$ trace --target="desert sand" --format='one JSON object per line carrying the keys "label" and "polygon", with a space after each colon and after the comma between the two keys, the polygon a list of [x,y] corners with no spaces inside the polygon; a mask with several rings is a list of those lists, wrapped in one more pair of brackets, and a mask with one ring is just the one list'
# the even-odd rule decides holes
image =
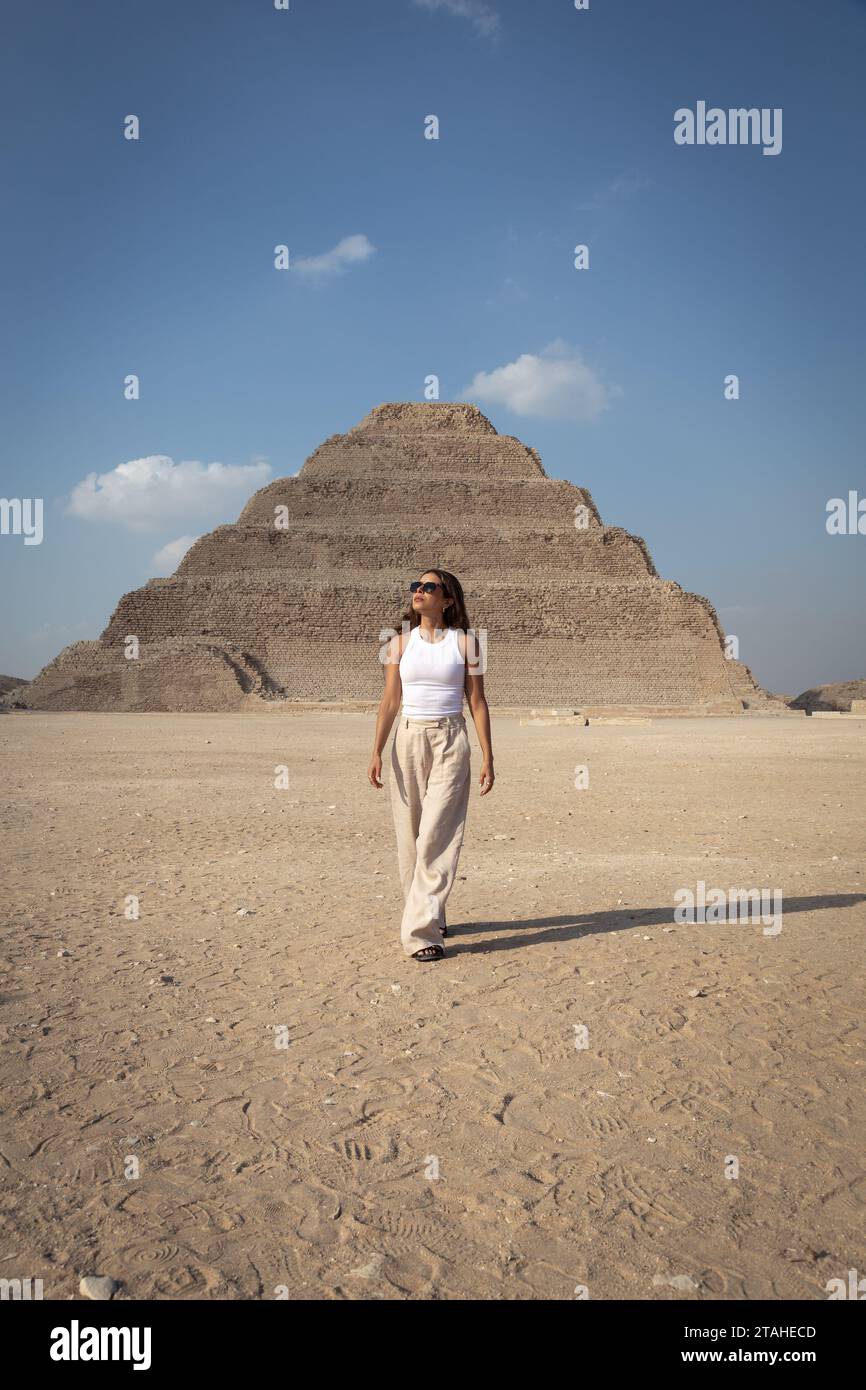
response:
{"label": "desert sand", "polygon": [[[2,1090],[0,1277],[42,1278],[45,1298],[76,1299],[82,1275],[113,1275],[123,1298],[532,1299],[826,1299],[826,1281],[866,1269],[863,985],[866,721],[755,718],[670,719],[639,726],[527,727],[492,710],[497,783],[489,797],[478,796],[479,749],[471,729],[474,783],[458,880],[448,906],[448,958],[427,966],[404,958],[398,940],[400,901],[388,791],[367,785],[372,715],[274,711],[258,714],[13,714],[3,717]],[[756,922],[675,924],[674,892],[697,884],[783,889],[783,930],[769,937]],[[589,766],[590,789],[574,788],[577,763]],[[128,894],[140,898],[139,920],[126,917]],[[278,766],[288,768],[288,787],[273,785]]]}

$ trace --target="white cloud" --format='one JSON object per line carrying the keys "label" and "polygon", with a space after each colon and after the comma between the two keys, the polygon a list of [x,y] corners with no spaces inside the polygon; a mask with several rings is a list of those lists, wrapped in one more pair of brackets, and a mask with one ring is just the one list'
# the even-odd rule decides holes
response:
{"label": "white cloud", "polygon": [[515,361],[487,372],[479,372],[460,395],[461,399],[483,404],[504,406],[520,416],[587,421],[595,420],[608,408],[611,400],[621,394],[621,387],[605,385],[574,349],[560,338],[547,345],[538,355],[524,353]]}
{"label": "white cloud", "polygon": [[601,211],[617,203],[627,200],[650,185],[650,180],[636,171],[621,175],[580,205],[580,209],[586,211]]}
{"label": "white cloud", "polygon": [[472,23],[478,33],[484,37],[494,37],[499,33],[500,18],[496,10],[482,0],[414,0],[415,6],[432,12],[442,10],[454,16],[467,19]]}
{"label": "white cloud", "polygon": [[83,620],[72,624],[58,623],[46,621],[24,634],[23,639],[26,643],[39,645],[47,641],[51,643],[56,651],[58,642],[66,645],[73,641],[91,636],[94,625],[92,621]]}
{"label": "white cloud", "polygon": [[365,235],[359,234],[345,238],[329,251],[318,256],[299,259],[293,263],[293,269],[300,274],[316,276],[342,273],[347,266],[367,259],[376,250]]}
{"label": "white cloud", "polygon": [[151,570],[154,575],[165,576],[172,575],[183,557],[199,537],[186,535],[165,544],[151,559]]}
{"label": "white cloud", "polygon": [[271,473],[270,465],[263,460],[244,465],[227,465],[217,462],[206,465],[198,461],[175,462],[168,456],[148,456],[122,464],[104,474],[91,473],[73,488],[67,507],[69,513],[85,520],[120,524],[134,531],[151,531],[184,519],[195,520],[224,519],[228,515],[234,516],[255,490],[264,485]]}
{"label": "white cloud", "polygon": [[507,276],[499,287],[487,300],[487,307],[511,306],[522,303],[528,300],[529,296],[526,290],[512,276]]}

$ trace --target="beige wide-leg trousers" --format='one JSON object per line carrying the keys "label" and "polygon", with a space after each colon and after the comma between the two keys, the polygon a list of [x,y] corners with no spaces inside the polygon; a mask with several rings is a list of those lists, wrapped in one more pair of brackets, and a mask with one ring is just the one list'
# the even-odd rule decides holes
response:
{"label": "beige wide-leg trousers", "polygon": [[405,904],[401,925],[401,941],[407,956],[427,945],[441,944],[445,905],[453,885],[464,834],[470,787],[470,743],[464,715],[417,721],[400,715],[391,751],[391,797],[397,840],[398,863]]}

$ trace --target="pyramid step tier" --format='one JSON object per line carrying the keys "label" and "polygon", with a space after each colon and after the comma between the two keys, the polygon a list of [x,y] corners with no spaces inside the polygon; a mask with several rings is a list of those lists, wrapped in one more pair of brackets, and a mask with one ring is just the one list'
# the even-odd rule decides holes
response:
{"label": "pyramid step tier", "polygon": [[[290,575],[273,570],[169,578],[124,595],[100,640],[121,643],[130,633],[144,639],[181,636],[222,638],[247,644],[251,651],[269,636],[295,634],[337,638],[347,644],[364,643],[386,626],[400,627],[400,615],[409,605],[404,571],[323,575],[317,571]],[[541,592],[523,582],[487,580],[469,586],[465,591],[471,626],[518,638],[561,634],[571,639],[626,630],[634,642],[677,631],[721,640],[712,605],[667,580],[619,581],[559,577],[551,580]]]}
{"label": "pyramid step tier", "polygon": [[[267,700],[328,701],[381,699],[387,642],[354,643],[292,635],[267,639],[266,652],[251,653],[247,646],[214,637],[141,640],[137,659],[126,659],[121,644],[92,641],[73,644],[41,672],[35,703],[31,687],[20,688],[24,705],[44,709],[227,710]],[[743,703],[733,694],[712,642],[678,636],[647,638],[637,645],[626,632],[587,638],[578,643],[560,638],[501,638],[486,647],[485,689],[491,706],[523,706],[528,692],[536,706],[569,707],[646,704],[668,707],[716,707],[716,712],[741,712]]]}
{"label": "pyramid step tier", "polygon": [[195,542],[178,567],[177,574],[184,577],[273,570],[301,576],[315,567],[319,572],[376,571],[385,560],[389,571],[409,580],[430,563],[459,575],[479,572],[498,576],[531,570],[534,583],[551,582],[574,573],[616,577],[644,577],[656,574],[644,542],[619,528],[597,527],[582,531],[561,522],[542,531],[530,520],[501,532],[488,516],[483,526],[464,521],[452,527],[427,527],[417,523],[401,528],[397,534],[383,538],[380,524],[324,527],[311,517],[292,523],[287,530],[261,526],[224,526]]}
{"label": "pyramid step tier", "polygon": [[389,518],[405,521],[430,515],[437,525],[448,525],[452,519],[464,522],[473,515],[498,517],[504,519],[534,518],[540,530],[548,521],[574,524],[575,508],[587,508],[590,524],[601,525],[597,510],[588,491],[566,481],[543,478],[484,481],[483,486],[469,479],[422,475],[407,479],[389,476],[379,478],[307,477],[306,468],[298,475],[276,480],[258,491],[245,506],[238,519],[238,525],[289,523],[301,518],[323,516],[377,520],[387,536]]}
{"label": "pyramid step tier", "polygon": [[506,479],[523,480],[542,479],[544,474],[537,454],[515,439],[496,435],[492,437],[472,436],[453,442],[438,436],[426,434],[402,435],[369,433],[349,435],[319,447],[304,466],[303,477],[361,478],[380,475],[386,478],[399,478],[403,484],[431,474],[455,480],[466,479],[484,485]]}

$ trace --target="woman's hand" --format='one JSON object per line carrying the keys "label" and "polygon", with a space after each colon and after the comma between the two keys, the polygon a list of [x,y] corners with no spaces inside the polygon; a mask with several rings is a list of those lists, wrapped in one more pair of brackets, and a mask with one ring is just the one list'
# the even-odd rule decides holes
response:
{"label": "woman's hand", "polygon": [[479,780],[480,782],[482,796],[491,790],[494,784],[495,779],[492,758],[485,758],[482,763]]}
{"label": "woman's hand", "polygon": [[372,786],[378,789],[382,789],[383,785],[381,778],[382,764],[382,759],[380,754],[374,754],[371,760],[368,770],[368,778]]}

